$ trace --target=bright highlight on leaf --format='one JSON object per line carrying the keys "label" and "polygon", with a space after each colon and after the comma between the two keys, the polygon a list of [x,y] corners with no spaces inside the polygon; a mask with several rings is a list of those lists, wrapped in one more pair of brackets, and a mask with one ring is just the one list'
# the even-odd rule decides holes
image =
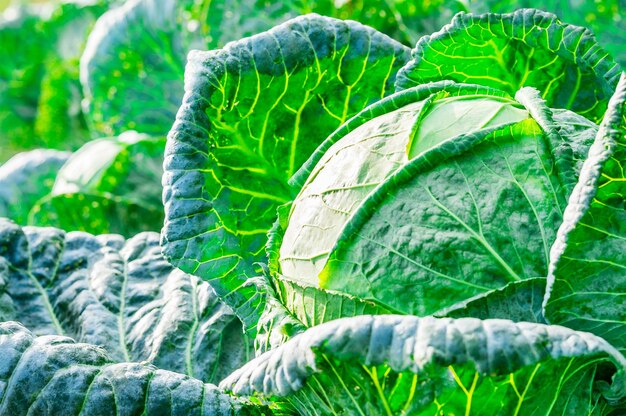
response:
{"label": "bright highlight on leaf", "polygon": [[510,124],[521,121],[529,117],[528,113],[514,100],[503,99],[499,97],[462,96],[456,97],[444,98],[431,102],[428,107],[420,112],[420,123],[415,125],[415,131],[407,147],[408,158],[412,159],[446,140],[462,134],[471,134],[483,129]]}

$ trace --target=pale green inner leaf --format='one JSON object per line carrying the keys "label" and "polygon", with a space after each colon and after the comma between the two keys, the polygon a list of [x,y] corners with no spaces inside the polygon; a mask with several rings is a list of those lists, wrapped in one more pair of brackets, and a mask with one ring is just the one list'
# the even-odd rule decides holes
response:
{"label": "pale green inner leaf", "polygon": [[500,97],[484,96],[463,96],[444,98],[436,101],[428,108],[419,125],[415,134],[409,143],[407,151],[410,159],[414,158],[425,151],[437,145],[447,139],[463,134],[470,134],[485,128],[500,126],[521,121],[529,116],[526,110],[513,100]]}
{"label": "pale green inner leaf", "polygon": [[290,221],[284,236],[280,259],[283,274],[295,280],[302,280],[317,287],[317,276],[326,263],[329,254],[345,224],[364,198],[382,181],[408,161],[405,150],[423,103],[419,101],[364,123],[332,146],[318,164],[292,206]]}
{"label": "pale green inner leaf", "polygon": [[528,112],[512,99],[482,95],[455,97],[434,97],[433,103],[428,100],[410,104],[364,123],[332,145],[319,162],[293,204],[289,222],[284,235],[280,253],[281,273],[287,278],[318,287],[319,275],[326,265],[330,254],[347,222],[358,210],[361,204],[374,189],[413,158],[449,139],[481,130],[516,123],[529,117]]}

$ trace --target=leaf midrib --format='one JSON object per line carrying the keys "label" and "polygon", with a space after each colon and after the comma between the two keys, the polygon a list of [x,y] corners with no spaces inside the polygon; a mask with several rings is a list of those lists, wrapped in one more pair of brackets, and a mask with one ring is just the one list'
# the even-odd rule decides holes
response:
{"label": "leaf midrib", "polygon": [[25,270],[17,268],[12,265],[9,265],[9,268],[15,272],[21,274],[26,275],[33,284],[41,296],[42,302],[51,319],[52,323],[57,331],[58,335],[65,336],[65,333],[55,312],[51,302],[45,289],[37,279],[31,272],[30,270]]}

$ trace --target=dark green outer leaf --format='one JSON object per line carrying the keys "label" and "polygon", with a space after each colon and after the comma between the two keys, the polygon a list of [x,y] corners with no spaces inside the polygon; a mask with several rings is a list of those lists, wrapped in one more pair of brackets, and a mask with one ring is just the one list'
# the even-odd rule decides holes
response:
{"label": "dark green outer leaf", "polygon": [[352,115],[389,93],[398,68],[406,62],[408,50],[388,37],[355,22],[345,22],[314,15],[297,18],[262,34],[230,44],[222,50],[210,52],[191,52],[186,74],[186,94],[176,122],[169,135],[165,158],[164,193],[166,220],[163,232],[164,253],[177,267],[210,281],[217,291],[245,320],[252,316],[258,317],[257,307],[248,302],[254,294],[252,288],[241,287],[254,274],[253,263],[264,259],[264,246],[267,240],[266,233],[274,222],[276,207],[293,197],[286,181],[324,138]]}
{"label": "dark green outer leaf", "polygon": [[521,9],[513,13],[476,15],[459,13],[451,23],[435,34],[421,38],[412,53],[413,59],[398,74],[396,89],[403,89],[420,84],[445,79],[468,83],[476,83],[502,89],[511,95],[525,85],[538,88],[549,107],[570,109],[596,122],[601,119],[621,71],[620,67],[597,43],[592,33],[587,29],[562,23],[555,15],[532,9]]}
{"label": "dark green outer leaf", "polygon": [[217,382],[248,359],[249,346],[239,321],[228,307],[220,301],[208,284],[169,265],[160,252],[157,233],[142,233],[127,241],[117,235],[96,236],[78,232],[66,233],[55,228],[20,227],[4,219],[0,219],[0,321],[18,320],[37,335],[68,335],[80,341],[102,346],[113,360],[119,361],[148,361],[162,368],[182,373],[210,382]]}
{"label": "dark green outer leaf", "polygon": [[565,210],[563,222],[551,251],[545,309],[546,318],[551,322],[591,332],[603,337],[622,351],[626,350],[626,181],[624,170],[626,158],[626,74],[622,74],[620,81],[581,173],[580,179]]}
{"label": "dark green outer leaf", "polygon": [[36,337],[20,324],[13,322],[0,323],[0,354],[2,361],[0,368],[0,414],[13,416],[38,415],[96,416],[113,415],[170,415],[174,416],[229,415],[239,414],[246,415],[262,414],[263,409],[245,405],[240,401],[223,393],[215,386],[184,375],[158,369],[148,363],[126,363],[114,364],[103,349],[92,345],[76,343],[70,338],[58,336],[48,336]]}
{"label": "dark green outer leaf", "polygon": [[604,389],[605,395],[613,405],[626,394],[625,373],[626,359],[606,341],[593,335],[556,326],[498,320],[417,318],[412,316],[387,315],[340,319],[309,329],[282,346],[258,357],[225,379],[220,386],[241,395],[260,395],[280,403],[290,403],[302,414],[335,414],[332,409],[349,414],[432,414],[436,411],[448,414],[520,415],[563,414],[600,414],[608,408],[608,403],[593,391],[594,377],[613,377],[612,390]]}
{"label": "dark green outer leaf", "polygon": [[70,156],[67,152],[51,150],[35,150],[18,154],[0,166],[0,217],[9,217],[19,224],[26,225],[29,211],[36,202],[50,192],[53,186],[57,172]]}

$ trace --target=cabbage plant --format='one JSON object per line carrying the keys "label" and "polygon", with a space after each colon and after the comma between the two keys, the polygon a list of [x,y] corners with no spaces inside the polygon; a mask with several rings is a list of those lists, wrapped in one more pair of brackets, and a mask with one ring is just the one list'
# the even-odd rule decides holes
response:
{"label": "cabbage plant", "polygon": [[[562,212],[597,130],[596,125],[570,111],[549,109],[536,91],[526,86],[512,98],[496,90],[467,84],[436,83],[406,90],[370,107],[337,132],[321,146],[326,149],[307,163],[313,167],[284,220],[287,225],[274,240],[281,291],[285,299],[296,299],[289,293],[311,287],[347,294],[373,303],[384,310],[422,316],[434,314],[472,296],[483,295],[508,285],[522,285],[526,280],[546,275],[551,245],[562,217]],[[309,314],[300,302],[286,305],[296,315]]]}
{"label": "cabbage plant", "polygon": [[[230,35],[221,27],[241,18],[216,3],[212,14],[198,2],[163,2],[161,9],[151,0],[133,0],[99,18],[81,59],[85,120],[95,134],[111,136],[90,141],[74,153],[37,151],[17,156],[0,169],[0,220],[0,414],[289,415],[616,415],[626,413],[625,202],[626,74],[589,30],[562,22],[555,15],[528,8],[505,14],[458,14],[439,31],[421,38],[413,48],[356,21],[306,14],[249,37],[222,45],[221,39],[262,31],[269,21],[252,19]],[[182,52],[190,46],[222,48],[189,53],[182,87]],[[264,4],[267,10],[284,17],[297,10]],[[394,14],[394,33],[412,34]],[[163,211],[154,185],[162,173]],[[154,17],[142,32],[136,22],[147,16]],[[171,125],[166,144],[161,136]]]}
{"label": "cabbage plant", "polygon": [[[242,319],[262,355],[225,379],[220,386],[239,395],[257,397],[298,414],[498,414],[607,413],[623,408],[624,387],[622,310],[614,300],[624,293],[616,278],[612,287],[600,277],[606,268],[601,261],[574,290],[572,265],[566,278],[560,278],[559,241],[568,240],[573,206],[584,188],[592,200],[589,178],[594,153],[609,132],[622,139],[624,77],[618,86],[621,70],[587,30],[562,23],[553,15],[529,9],[502,15],[458,15],[443,30],[420,39],[409,61],[398,70],[371,59],[372,51],[384,53],[384,46],[368,47],[356,79],[343,76],[343,57],[332,96],[353,103],[354,79],[368,87],[384,67],[384,80],[395,80],[395,89],[346,113],[341,105],[333,106],[323,82],[301,83],[324,69],[329,52],[314,25],[327,26],[323,33],[336,33],[345,24],[316,16],[302,17],[263,34],[228,45],[224,50],[192,53],[187,70],[186,95],[168,139],[164,176],[166,216],[163,238],[164,253],[177,267],[208,280]],[[590,289],[606,306],[597,311],[570,298],[586,297]],[[262,258],[262,245],[267,247],[268,267],[254,268]],[[333,133],[322,130],[326,119],[336,122]],[[301,115],[315,114],[315,121],[303,125]],[[545,383],[549,374],[562,376]],[[327,45],[342,45],[330,37]]]}

